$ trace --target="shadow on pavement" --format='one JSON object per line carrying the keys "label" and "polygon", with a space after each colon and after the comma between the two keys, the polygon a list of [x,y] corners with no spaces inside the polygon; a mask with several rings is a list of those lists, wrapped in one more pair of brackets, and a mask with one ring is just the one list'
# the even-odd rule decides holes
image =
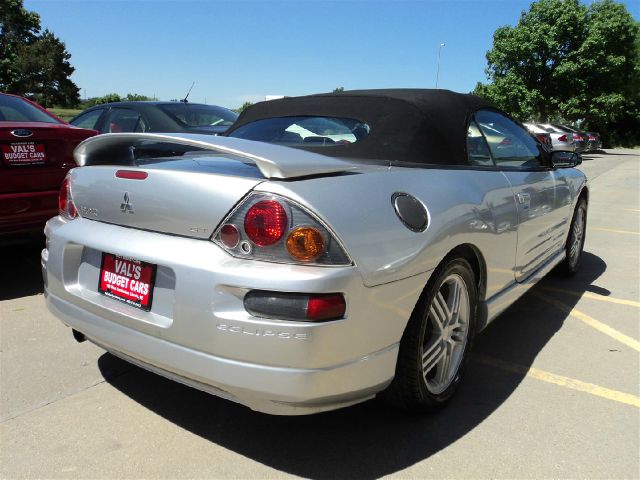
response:
{"label": "shadow on pavement", "polygon": [[[280,471],[311,478],[375,478],[404,469],[433,455],[467,434],[494,412],[514,391],[524,378],[523,374],[503,371],[472,359],[458,393],[447,408],[430,415],[409,415],[372,401],[337,411],[302,417],[278,417],[257,413],[239,405],[222,400],[139,369],[115,378],[107,371],[114,368],[114,357],[105,353],[97,362],[107,381],[117,389],[158,415],[179,426],[212,442]],[[473,356],[489,357],[526,367],[531,366],[540,351],[562,326],[567,314],[537,299],[536,293],[541,294],[546,287],[570,289],[581,293],[592,289],[591,285],[607,268],[602,258],[585,252],[580,273],[571,279],[549,276],[512,306],[489,326],[477,339]],[[573,307],[580,297],[574,294],[565,304]]]}
{"label": "shadow on pavement", "polygon": [[45,245],[44,236],[31,239],[27,242],[18,244],[0,246],[0,263],[3,273],[0,277],[0,301],[38,294],[43,292],[43,283],[40,264],[40,254]]}

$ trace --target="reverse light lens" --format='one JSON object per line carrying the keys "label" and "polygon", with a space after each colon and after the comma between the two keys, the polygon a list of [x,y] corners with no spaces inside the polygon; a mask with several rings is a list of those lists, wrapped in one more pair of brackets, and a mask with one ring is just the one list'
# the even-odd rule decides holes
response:
{"label": "reverse light lens", "polygon": [[346,303],[344,297],[341,293],[320,294],[309,294],[254,290],[247,293],[244,299],[245,310],[252,315],[257,317],[284,320],[301,321],[324,321],[335,320],[343,318],[346,312]]}
{"label": "reverse light lens", "polygon": [[275,200],[263,200],[252,206],[247,213],[244,220],[244,228],[247,235],[252,242],[257,245],[262,247],[272,245],[279,241],[283,236],[287,228],[288,220],[286,212],[283,206]]}
{"label": "reverse light lens", "polygon": [[317,229],[309,227],[300,227],[293,230],[289,235],[286,242],[287,251],[294,259],[306,262],[313,261],[323,253],[325,249],[325,243],[321,233]]}
{"label": "reverse light lens", "polygon": [[70,183],[68,177],[64,179],[59,192],[58,204],[59,208],[59,214],[64,217],[68,219],[73,219],[77,217],[78,213],[71,196],[70,187]]}

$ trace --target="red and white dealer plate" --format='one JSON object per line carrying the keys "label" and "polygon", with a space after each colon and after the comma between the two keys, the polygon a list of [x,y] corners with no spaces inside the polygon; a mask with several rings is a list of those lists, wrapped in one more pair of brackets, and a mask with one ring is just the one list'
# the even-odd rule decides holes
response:
{"label": "red and white dealer plate", "polygon": [[7,165],[13,166],[24,165],[44,165],[47,159],[45,145],[41,143],[31,142],[21,142],[17,143],[3,144],[1,148],[3,162]]}
{"label": "red and white dealer plate", "polygon": [[105,295],[146,311],[151,309],[152,298],[157,266],[149,263],[103,252],[99,280],[98,291]]}

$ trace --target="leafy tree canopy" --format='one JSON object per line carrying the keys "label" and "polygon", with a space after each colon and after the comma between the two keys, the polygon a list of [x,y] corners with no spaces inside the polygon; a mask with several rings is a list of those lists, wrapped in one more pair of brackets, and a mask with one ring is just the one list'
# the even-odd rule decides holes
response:
{"label": "leafy tree canopy", "polygon": [[243,104],[243,105],[236,109],[234,109],[234,111],[240,114],[253,105],[253,103],[248,101],[244,103]]}
{"label": "leafy tree canopy", "polygon": [[144,95],[136,93],[129,93],[123,97],[116,93],[110,93],[103,96],[90,98],[83,102],[83,107],[87,108],[88,107],[100,104],[110,103],[114,102],[131,101],[150,101],[157,100],[157,98]]}
{"label": "leafy tree canopy", "polygon": [[40,29],[40,18],[36,13],[30,12],[23,8],[22,0],[3,0],[0,3],[0,86],[3,90],[16,79],[17,73],[15,69],[15,65],[18,54],[18,49],[23,45],[32,42],[36,39]]}
{"label": "leafy tree canopy", "polygon": [[57,105],[73,107],[79,103],[79,89],[70,78],[74,70],[69,61],[71,56],[67,51],[64,43],[47,29],[41,32],[40,19],[37,14],[24,9],[22,0],[1,0],[0,5],[0,90],[28,97],[46,107]]}
{"label": "leafy tree canopy", "polygon": [[611,0],[601,0],[585,6],[578,0],[539,0],[531,4],[529,11],[523,11],[517,25],[501,27],[495,31],[493,47],[486,55],[488,65],[486,71],[490,84],[477,84],[474,93],[487,98],[501,108],[522,119],[545,120],[561,118],[571,121],[584,120],[589,128],[611,130],[630,117],[637,116],[640,112],[640,29],[624,5]]}

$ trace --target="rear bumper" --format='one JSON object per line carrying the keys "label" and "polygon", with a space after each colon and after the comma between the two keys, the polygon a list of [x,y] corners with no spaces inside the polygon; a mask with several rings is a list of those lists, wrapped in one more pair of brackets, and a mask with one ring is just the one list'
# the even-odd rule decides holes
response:
{"label": "rear bumper", "polygon": [[218,396],[243,404],[255,410],[271,414],[298,415],[315,413],[347,406],[371,398],[379,391],[385,388],[393,377],[398,350],[398,344],[344,364],[315,369],[273,367],[229,359],[201,352],[135,331],[101,318],[57,297],[46,293],[48,309],[66,324],[84,334],[87,339],[118,356],[150,371]]}
{"label": "rear bumper", "polygon": [[[313,413],[343,407],[372,397],[387,386],[394,376],[399,343],[407,321],[427,278],[426,274],[371,288],[365,287],[356,267],[333,268],[274,264],[232,258],[211,242],[146,232],[80,219],[67,223],[56,217],[47,224],[48,248],[42,252],[42,267],[48,308],[67,325],[82,333],[90,340],[116,355],[164,376],[266,413],[295,415]],[[343,292],[347,302],[347,318],[323,323],[295,322],[253,317],[244,310],[243,297],[251,289],[258,289],[315,293]],[[145,312],[97,293],[99,251],[107,251],[157,264],[158,272],[152,310]]]}

